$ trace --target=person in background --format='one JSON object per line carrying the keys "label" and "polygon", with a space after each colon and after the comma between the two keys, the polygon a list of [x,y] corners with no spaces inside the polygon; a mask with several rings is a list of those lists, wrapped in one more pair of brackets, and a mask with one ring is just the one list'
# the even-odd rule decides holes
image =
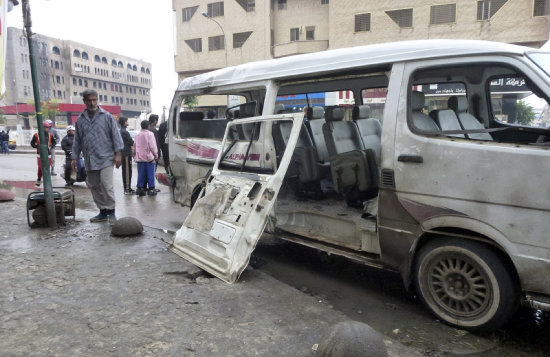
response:
{"label": "person in background", "polygon": [[217,115],[216,111],[212,109],[211,109],[207,111],[207,115],[206,115],[208,119],[215,119]]}
{"label": "person in background", "polygon": [[124,190],[124,194],[130,195],[136,192],[131,188],[132,174],[132,149],[134,142],[130,134],[126,129],[129,125],[128,118],[124,117],[120,117],[118,121],[120,126],[120,132],[124,145],[122,152],[122,178]]}
{"label": "person in background", "polygon": [[0,134],[0,146],[1,152],[5,154],[9,154],[9,133],[10,129],[8,129],[6,133],[3,129],[2,132]]}
{"label": "person in background", "polygon": [[115,208],[115,198],[113,184],[113,164],[118,169],[122,162],[121,152],[124,146],[120,133],[119,125],[112,115],[98,105],[98,93],[92,89],[88,89],[83,92],[83,100],[86,108],[80,115],[75,124],[75,134],[72,153],[72,169],[77,171],[77,162],[83,153],[87,177],[87,181],[96,205],[100,210],[99,214],[91,218],[91,222],[116,221]]}
{"label": "person in background", "polygon": [[68,187],[73,185],[75,181],[71,178],[72,168],[71,170],[72,165],[72,161],[71,157],[72,149],[74,139],[75,127],[72,125],[68,125],[66,131],[67,129],[67,135],[62,139],[61,143],[61,147],[65,154],[64,178],[67,186]]}
{"label": "person in background", "polygon": [[162,156],[164,164],[165,169],[168,174],[169,170],[169,147],[167,143],[166,142],[168,130],[168,123],[169,122],[165,121],[159,125],[158,136],[160,144],[160,149]]}
{"label": "person in background", "polygon": [[[155,114],[151,114],[149,117],[149,130],[153,133],[157,147],[158,151],[157,153],[157,157],[155,161],[155,174],[158,165],[158,161],[161,155],[159,137],[158,132],[156,127],[158,123],[159,117],[159,116]],[[156,189],[155,188],[156,192],[160,192],[160,189]]]}
{"label": "person in background", "polygon": [[[38,133],[35,133],[32,138],[31,142],[31,146],[37,149],[37,161],[38,169],[37,174],[36,187],[40,187],[41,183],[42,173],[42,169],[39,150],[39,145],[40,145]],[[55,140],[53,136],[50,132],[51,125],[46,120],[43,124],[44,130],[44,134],[47,139],[48,143],[47,145],[48,149],[48,164],[51,165],[51,153],[52,149],[55,145]]]}
{"label": "person in background", "polygon": [[60,137],[58,131],[55,127],[55,124],[51,121],[53,120],[48,119],[48,120],[44,121],[50,125],[50,133],[51,133],[53,137],[55,142],[53,148],[52,146],[51,155],[51,175],[53,176],[57,176],[57,173],[55,173],[55,163],[56,159],[55,150],[55,145],[60,142]]}
{"label": "person in background", "polygon": [[156,145],[156,141],[153,133],[149,129],[150,125],[150,121],[144,120],[141,123],[141,131],[135,136],[134,154],[134,158],[137,163],[138,169],[137,194],[140,196],[144,196],[145,194],[153,196],[157,194],[155,187],[155,170],[156,162],[158,159],[158,149]]}

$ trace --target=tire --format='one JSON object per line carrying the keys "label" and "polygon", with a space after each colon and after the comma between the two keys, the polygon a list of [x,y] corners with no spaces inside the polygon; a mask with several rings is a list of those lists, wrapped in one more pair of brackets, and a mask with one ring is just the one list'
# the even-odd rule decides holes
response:
{"label": "tire", "polygon": [[464,329],[476,331],[484,331],[493,330],[502,326],[507,322],[516,310],[519,295],[517,285],[505,263],[494,251],[484,244],[474,241],[444,238],[440,237],[427,243],[418,253],[414,268],[414,281],[417,293],[424,304],[440,319],[446,323]]}

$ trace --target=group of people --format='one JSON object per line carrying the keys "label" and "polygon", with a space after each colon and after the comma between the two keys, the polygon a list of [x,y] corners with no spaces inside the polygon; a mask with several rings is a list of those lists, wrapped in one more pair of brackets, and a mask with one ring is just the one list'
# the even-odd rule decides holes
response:
{"label": "group of people", "polygon": [[[140,125],[142,130],[135,136],[135,142],[127,130],[128,123],[128,119],[124,117],[119,118],[120,132],[124,145],[122,152],[122,177],[125,194],[136,194],[140,196],[148,195],[153,196],[161,191],[155,188],[155,174],[159,158],[162,154],[164,158],[165,167],[168,167],[168,157],[167,146],[164,142],[166,131],[166,123],[161,124],[160,129],[164,129],[162,133],[156,129],[159,117],[155,114],[151,114],[148,120],[143,120]],[[132,159],[137,163],[138,171],[137,189],[133,190],[131,186],[132,172]]]}
{"label": "group of people", "polygon": [[[136,193],[140,196],[155,195],[160,191],[155,188],[155,173],[158,160],[162,153],[165,165],[168,169],[168,148],[164,141],[167,129],[167,124],[163,122],[157,132],[158,115],[152,114],[149,119],[141,122],[141,130],[137,135],[134,141],[126,129],[128,125],[128,118],[122,117],[117,121],[113,116],[98,105],[98,93],[91,88],[83,92],[83,100],[86,108],[79,116],[74,126],[67,126],[67,134],[63,139],[61,146],[65,153],[66,159],[64,177],[68,186],[73,185],[75,178],[70,174],[80,172],[82,160],[86,175],[86,180],[94,201],[99,210],[98,214],[90,219],[91,222],[116,221],[115,208],[115,198],[113,184],[113,169],[122,167],[122,175],[125,195]],[[54,171],[55,159],[55,147],[59,141],[59,136],[51,121],[47,120],[43,123],[48,152],[48,161],[52,168],[52,175],[56,175]],[[138,170],[137,191],[131,189],[132,167],[132,159],[137,162]],[[41,186],[42,172],[40,158],[38,155],[38,174],[36,186]],[[36,147],[39,154],[39,137],[36,133],[31,140],[31,146]]]}
{"label": "group of people", "polygon": [[0,152],[3,154],[9,154],[9,133],[10,129],[8,129],[7,132],[3,130],[0,133]]}

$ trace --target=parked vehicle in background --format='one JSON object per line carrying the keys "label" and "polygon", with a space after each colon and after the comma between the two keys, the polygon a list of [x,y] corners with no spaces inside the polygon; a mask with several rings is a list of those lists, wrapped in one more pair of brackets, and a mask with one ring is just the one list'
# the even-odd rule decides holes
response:
{"label": "parked vehicle in background", "polygon": [[[391,43],[328,51],[230,67],[183,80],[177,90],[170,111],[168,136],[174,201],[193,207],[173,242],[176,253],[229,283],[235,282],[248,263],[250,255],[264,230],[287,240],[343,256],[366,265],[399,271],[406,287],[416,292],[425,305],[443,322],[469,330],[494,329],[506,323],[520,303],[549,311],[550,306],[550,259],[550,190],[546,189],[550,175],[550,130],[530,114],[550,103],[550,54],[528,48],[492,42],[438,40]],[[226,119],[205,119],[202,112],[184,111],[185,98],[202,95],[240,98],[240,104],[226,109]],[[293,108],[307,108],[300,114]]]}

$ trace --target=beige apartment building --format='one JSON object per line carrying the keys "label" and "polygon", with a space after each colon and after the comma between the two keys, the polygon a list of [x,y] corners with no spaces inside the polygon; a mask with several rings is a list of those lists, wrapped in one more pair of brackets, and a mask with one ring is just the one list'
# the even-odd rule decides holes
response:
{"label": "beige apartment building", "polygon": [[[33,42],[41,102],[54,100],[60,103],[82,103],[82,92],[87,89],[95,89],[98,93],[100,105],[120,106],[122,116],[135,117],[142,113],[151,111],[151,101],[152,69],[150,63],[73,41],[58,39],[34,33]],[[5,73],[6,92],[5,105],[25,104],[34,100],[30,70],[28,43],[21,29],[10,27],[7,32],[7,47],[5,63],[6,68]]]}
{"label": "beige apartment building", "polygon": [[385,42],[424,39],[481,39],[539,47],[549,40],[550,0],[416,0],[402,1],[380,0],[240,0],[215,1],[211,0],[173,0],[176,22],[176,43],[175,68],[180,79],[215,69],[247,62],[346,47]]}

